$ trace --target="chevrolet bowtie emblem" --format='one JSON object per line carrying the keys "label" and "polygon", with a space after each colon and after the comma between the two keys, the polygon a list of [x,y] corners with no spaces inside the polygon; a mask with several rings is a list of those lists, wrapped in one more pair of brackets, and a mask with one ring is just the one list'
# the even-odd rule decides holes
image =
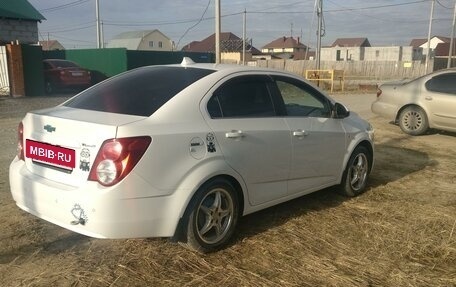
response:
{"label": "chevrolet bowtie emblem", "polygon": [[50,125],[46,125],[44,126],[44,130],[46,130],[48,132],[53,132],[57,129],[56,128]]}

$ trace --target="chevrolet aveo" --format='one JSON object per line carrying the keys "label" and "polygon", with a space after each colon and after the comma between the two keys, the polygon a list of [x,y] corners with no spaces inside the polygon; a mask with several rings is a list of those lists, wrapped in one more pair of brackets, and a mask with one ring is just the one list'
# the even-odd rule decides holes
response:
{"label": "chevrolet aveo", "polygon": [[10,166],[10,184],[13,197],[19,207],[43,219],[79,233],[98,238],[171,237],[184,242],[200,252],[209,252],[225,246],[242,216],[336,184],[344,195],[354,196],[364,191],[374,158],[373,129],[369,124],[298,76],[274,70],[225,65],[197,64],[185,58],[181,65],[153,66],[139,68],[116,76],[86,90],[56,107],[27,113],[18,128],[18,153]]}

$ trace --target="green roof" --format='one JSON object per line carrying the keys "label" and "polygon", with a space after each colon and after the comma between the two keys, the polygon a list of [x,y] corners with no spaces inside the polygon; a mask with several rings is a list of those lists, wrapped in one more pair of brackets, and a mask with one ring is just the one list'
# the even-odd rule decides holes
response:
{"label": "green roof", "polygon": [[26,0],[0,0],[0,18],[8,18],[17,19],[30,20],[34,20],[38,21],[45,20],[45,17],[41,14]]}

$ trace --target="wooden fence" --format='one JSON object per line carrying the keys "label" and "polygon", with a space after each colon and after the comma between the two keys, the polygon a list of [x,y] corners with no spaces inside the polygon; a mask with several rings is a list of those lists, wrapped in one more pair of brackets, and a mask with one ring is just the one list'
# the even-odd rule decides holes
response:
{"label": "wooden fence", "polygon": [[[320,70],[343,70],[345,73],[345,77],[346,81],[365,83],[375,83],[392,80],[401,79],[414,78],[426,74],[425,69],[425,63],[421,61],[404,62],[386,61],[320,61]],[[316,66],[316,61],[310,60],[259,60],[256,65],[260,67],[266,67],[284,70],[303,76],[305,76],[305,70],[314,70]],[[433,60],[429,64],[428,70],[430,73],[433,69]]]}

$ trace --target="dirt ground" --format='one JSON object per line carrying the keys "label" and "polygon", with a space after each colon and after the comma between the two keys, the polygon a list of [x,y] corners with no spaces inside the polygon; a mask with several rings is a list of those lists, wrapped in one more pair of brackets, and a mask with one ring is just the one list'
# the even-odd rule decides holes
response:
{"label": "dirt ground", "polygon": [[248,216],[242,219],[232,244],[221,252],[205,255],[197,254],[165,239],[100,240],[76,234],[29,215],[16,207],[9,192],[8,167],[15,153],[17,124],[27,110],[54,105],[66,98],[0,99],[0,170],[0,286],[400,286],[456,286],[456,134],[435,131],[425,136],[413,137],[403,134],[398,127],[389,123],[384,119],[373,116],[369,118],[376,130],[376,159],[375,170],[371,175],[367,192],[353,199],[347,199],[327,189]]}

